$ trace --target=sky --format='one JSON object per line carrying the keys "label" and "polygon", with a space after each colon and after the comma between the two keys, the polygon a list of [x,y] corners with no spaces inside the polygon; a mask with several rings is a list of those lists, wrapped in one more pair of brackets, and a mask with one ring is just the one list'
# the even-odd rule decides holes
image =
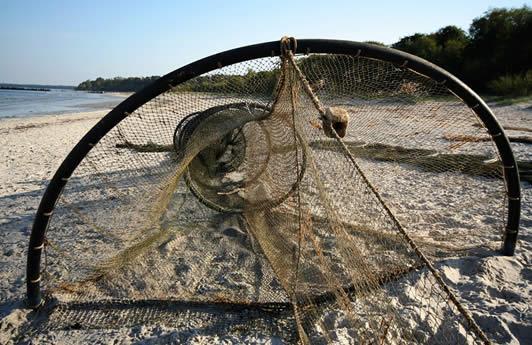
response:
{"label": "sky", "polygon": [[389,44],[414,33],[429,33],[447,25],[455,25],[467,30],[472,20],[492,8],[530,6],[532,1],[492,0],[398,0],[394,1],[322,0],[216,1],[198,0],[178,1],[66,0],[62,1],[46,0],[31,1],[23,0],[0,0],[0,82],[13,83],[75,85],[85,80],[100,77],[162,75],[203,57],[222,51],[245,45],[280,39],[284,35],[300,38],[323,38],[359,41],[378,41]]}

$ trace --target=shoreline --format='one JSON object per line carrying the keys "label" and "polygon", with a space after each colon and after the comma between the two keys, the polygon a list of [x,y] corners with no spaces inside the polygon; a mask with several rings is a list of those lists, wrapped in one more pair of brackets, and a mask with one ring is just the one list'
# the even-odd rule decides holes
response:
{"label": "shoreline", "polygon": [[[115,107],[132,94],[124,92],[111,92],[100,95],[86,96],[80,94],[76,97],[76,91],[72,90],[67,93],[53,93],[53,97],[46,97],[39,101],[40,97],[34,98],[30,97],[28,105],[24,106],[26,98],[18,95],[14,95],[12,100],[3,104],[0,110],[0,121],[7,119],[19,119],[34,118],[52,116],[68,116],[74,114],[83,114],[89,112],[109,111]],[[88,93],[85,91],[78,91],[82,94]]]}
{"label": "shoreline", "polygon": [[24,130],[36,127],[43,127],[49,125],[58,125],[70,122],[99,119],[106,115],[111,109],[107,108],[108,109],[103,109],[87,111],[65,113],[53,114],[46,114],[27,116],[0,117],[0,134],[10,130]]}
{"label": "shoreline", "polygon": [[[0,116],[0,122],[11,120],[19,120],[34,119],[52,117],[66,117],[104,111],[108,112],[114,108],[107,106],[97,107],[99,106],[94,107],[91,105],[86,106],[80,106],[80,109],[72,111],[59,111],[36,113],[18,115]],[[82,109],[86,107],[88,109]]]}

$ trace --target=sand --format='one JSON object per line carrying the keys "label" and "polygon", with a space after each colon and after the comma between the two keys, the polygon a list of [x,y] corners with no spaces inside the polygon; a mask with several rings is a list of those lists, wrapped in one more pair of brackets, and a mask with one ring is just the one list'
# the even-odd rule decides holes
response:
{"label": "sand", "polygon": [[[45,187],[60,163],[81,137],[107,112],[105,110],[67,115],[46,116],[31,118],[13,118],[0,120],[0,344],[8,344],[24,330],[29,311],[24,308],[26,249],[34,215]],[[442,272],[446,281],[459,292],[480,325],[498,344],[532,344],[532,293],[531,289],[532,273],[532,207],[532,186],[528,183],[523,183],[522,221],[516,255],[512,257],[498,256],[487,250],[477,250],[468,255],[439,261],[436,265]],[[180,343],[184,341],[196,344],[223,343],[264,343],[275,344],[281,342],[278,338],[257,332],[244,337],[203,335],[201,331],[185,333],[165,326],[134,326],[111,330],[96,330],[83,332],[75,330],[61,331],[38,337],[33,343],[52,343],[61,344],[84,343]],[[529,104],[492,108],[503,124],[518,127],[532,128],[532,111]],[[340,315],[331,315],[329,322],[339,325],[340,330],[333,337],[340,344],[349,342],[350,335],[341,328],[342,321]],[[532,160],[532,149],[525,144],[516,144],[514,148],[519,159]],[[429,190],[431,186],[418,186]]]}

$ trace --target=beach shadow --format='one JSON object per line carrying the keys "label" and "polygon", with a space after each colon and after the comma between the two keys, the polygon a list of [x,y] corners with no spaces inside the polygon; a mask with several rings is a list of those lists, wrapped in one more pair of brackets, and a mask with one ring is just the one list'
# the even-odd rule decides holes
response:
{"label": "beach shadow", "polygon": [[[50,332],[75,330],[80,332],[92,330],[114,329],[127,327],[132,328],[136,326],[164,326],[172,328],[172,332],[165,337],[171,337],[172,341],[186,342],[188,338],[199,335],[208,336],[225,335],[243,336],[259,332],[263,335],[274,336],[282,339],[284,343],[295,343],[298,339],[291,305],[287,303],[264,303],[236,304],[220,302],[203,302],[160,300],[123,300],[71,303],[61,303],[51,300],[43,308],[31,312],[28,317],[29,321],[22,332],[20,341],[24,342],[32,337]],[[161,338],[143,340],[143,344],[161,343]]]}

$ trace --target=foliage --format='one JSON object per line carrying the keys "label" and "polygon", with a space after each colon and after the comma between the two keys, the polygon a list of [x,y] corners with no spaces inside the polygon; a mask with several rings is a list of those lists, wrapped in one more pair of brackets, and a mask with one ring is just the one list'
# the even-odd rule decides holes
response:
{"label": "foliage", "polygon": [[76,88],[76,90],[96,91],[107,91],[130,92],[134,92],[139,90],[159,78],[158,76],[153,76],[149,77],[131,77],[127,78],[117,77],[110,79],[105,79],[100,77],[92,81],[91,80],[87,80],[79,84]]}
{"label": "foliage", "polygon": [[505,95],[515,97],[531,95],[532,93],[532,69],[522,74],[508,75],[504,75],[496,79],[489,82],[488,85],[489,89],[495,94],[500,95]]}
{"label": "foliage", "polygon": [[488,82],[505,75],[513,75],[525,73],[532,68],[532,14],[532,10],[527,6],[517,9],[500,9],[492,10],[482,17],[475,19],[469,28],[470,43],[466,50],[466,58],[470,62],[464,72],[466,80],[471,81],[472,84],[486,86]]}
{"label": "foliage", "polygon": [[437,43],[433,35],[429,35],[417,33],[416,34],[402,38],[400,41],[392,45],[393,48],[399,49],[424,58],[430,61],[435,61],[436,57],[439,55],[441,48]]}
{"label": "foliage", "polygon": [[475,19],[472,23],[467,34],[462,30],[454,26],[448,26],[430,34],[416,34],[402,38],[399,42],[395,43],[392,47],[417,55],[441,66],[456,75],[477,90],[484,92],[490,91],[503,95],[527,95],[531,93],[528,71],[532,69],[532,15],[532,10],[526,6],[514,9],[494,9]]}
{"label": "foliage", "polygon": [[400,41],[392,45],[392,47],[402,50],[421,57],[439,65],[444,67],[452,73],[459,74],[461,69],[464,51],[468,44],[469,38],[463,30],[455,26],[447,26],[431,34],[416,34],[402,38]]}
{"label": "foliage", "polygon": [[176,87],[175,91],[205,92],[218,93],[216,92],[233,93],[239,93],[268,95],[272,94],[276,85],[279,73],[278,69],[267,71],[256,71],[249,69],[246,74],[241,75],[235,74],[215,74],[197,77]]}

